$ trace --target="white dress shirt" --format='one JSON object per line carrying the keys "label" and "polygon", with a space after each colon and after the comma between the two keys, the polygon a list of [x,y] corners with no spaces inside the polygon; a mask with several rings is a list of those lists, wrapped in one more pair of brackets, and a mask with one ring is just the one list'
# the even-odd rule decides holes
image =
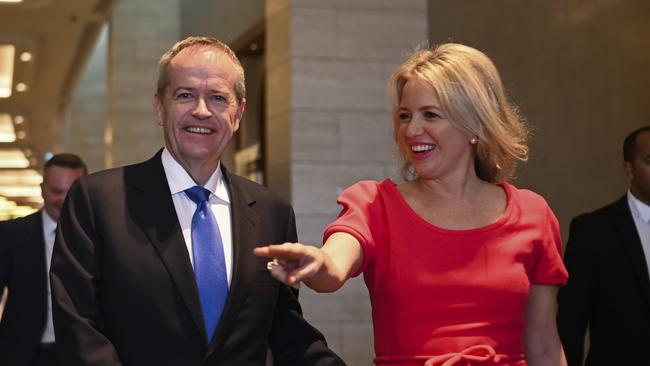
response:
{"label": "white dress shirt", "polygon": [[46,281],[47,297],[46,305],[47,307],[47,317],[44,332],[41,338],[41,343],[51,343],[55,342],[55,337],[52,318],[52,308],[51,293],[49,273],[55,237],[55,233],[57,222],[51,218],[44,208],[41,210],[42,220],[42,227],[45,244]]}
{"label": "white dress shirt", "polygon": [[637,199],[628,189],[627,197],[629,206],[640,238],[646,261],[649,273],[650,275],[650,206]]}
{"label": "white dress shirt", "polygon": [[[173,202],[192,265],[194,267],[194,261],[192,253],[191,222],[197,206],[186,194],[185,190],[197,185],[187,172],[173,157],[165,147],[162,153],[162,163],[172,196]],[[209,204],[217,222],[222,240],[228,284],[230,285],[232,276],[232,238],[230,204],[229,194],[221,172],[220,163],[203,187],[211,192],[209,199]]]}

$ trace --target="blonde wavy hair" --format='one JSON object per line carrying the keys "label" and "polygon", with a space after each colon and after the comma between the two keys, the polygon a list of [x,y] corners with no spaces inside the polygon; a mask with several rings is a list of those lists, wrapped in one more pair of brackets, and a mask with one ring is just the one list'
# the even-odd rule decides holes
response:
{"label": "blonde wavy hair", "polygon": [[509,102],[496,67],[484,53],[471,47],[455,43],[445,43],[432,48],[417,51],[395,70],[390,80],[390,90],[392,94],[394,138],[403,161],[402,174],[405,179],[409,180],[410,165],[398,143],[399,118],[398,112],[404,86],[410,80],[416,79],[428,83],[438,96],[443,111],[451,122],[461,129],[478,138],[474,153],[476,174],[482,181],[493,182],[510,179],[513,175],[518,161],[526,161],[528,157],[528,147],[526,141],[529,133],[526,125],[518,113],[516,106]]}

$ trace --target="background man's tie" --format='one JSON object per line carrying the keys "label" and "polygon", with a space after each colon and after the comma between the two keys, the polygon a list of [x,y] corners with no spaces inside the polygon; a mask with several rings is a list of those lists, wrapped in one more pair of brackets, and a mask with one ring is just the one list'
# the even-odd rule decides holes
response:
{"label": "background man's tie", "polygon": [[191,232],[194,269],[208,340],[211,341],[223,310],[228,293],[228,286],[222,240],[216,220],[212,212],[208,201],[210,193],[206,188],[195,186],[184,191],[188,197],[198,205],[192,219]]}

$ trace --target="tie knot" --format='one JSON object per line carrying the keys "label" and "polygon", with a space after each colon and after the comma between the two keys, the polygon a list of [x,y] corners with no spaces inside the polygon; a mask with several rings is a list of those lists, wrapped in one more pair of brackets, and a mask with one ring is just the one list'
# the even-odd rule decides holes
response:
{"label": "tie knot", "polygon": [[202,203],[200,202],[208,201],[210,193],[210,191],[200,186],[195,186],[185,190],[185,192],[190,199],[197,204]]}

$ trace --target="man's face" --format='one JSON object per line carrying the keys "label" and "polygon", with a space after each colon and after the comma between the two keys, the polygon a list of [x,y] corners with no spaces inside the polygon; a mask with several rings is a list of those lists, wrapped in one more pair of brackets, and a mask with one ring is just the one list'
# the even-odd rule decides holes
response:
{"label": "man's face", "polygon": [[68,191],[75,179],[84,175],[83,169],[79,168],[75,169],[55,165],[48,168],[44,173],[44,179],[41,185],[42,196],[44,201],[44,206],[46,211],[53,220],[58,220],[62,206]]}
{"label": "man's face", "polygon": [[246,101],[237,102],[234,86],[238,75],[236,65],[221,51],[206,47],[194,46],[183,50],[173,58],[168,67],[169,83],[162,95],[155,95],[155,105],[158,122],[164,129],[166,147],[172,155],[186,170],[191,171],[199,167],[216,168],[221,155],[226,148],[233,134],[238,130]]}
{"label": "man's face", "polygon": [[641,132],[636,139],[636,149],[632,163],[625,162],[625,172],[630,181],[630,190],[634,196],[643,202],[650,205],[650,132]]}

